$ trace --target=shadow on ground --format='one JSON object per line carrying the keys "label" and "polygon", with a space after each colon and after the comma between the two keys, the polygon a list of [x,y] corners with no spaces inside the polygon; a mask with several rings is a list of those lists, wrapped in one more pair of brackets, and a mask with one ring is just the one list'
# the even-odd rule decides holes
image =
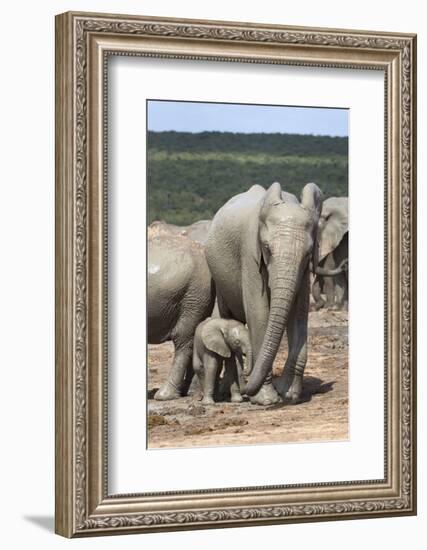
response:
{"label": "shadow on ground", "polygon": [[34,524],[39,527],[43,529],[53,533],[54,531],[54,517],[52,516],[45,516],[27,515],[29,516],[24,516],[23,519],[29,522]]}
{"label": "shadow on ground", "polygon": [[[336,382],[335,381],[325,382],[319,378],[311,376],[305,376],[304,379],[302,395],[297,404],[300,404],[310,402],[313,396],[317,394],[325,394],[333,390],[333,387]],[[159,388],[155,387],[147,392],[147,397],[149,400],[154,399],[155,394]],[[268,410],[273,409],[281,408],[285,406],[290,406],[290,404],[286,402],[282,402],[278,404],[268,407]],[[228,396],[225,398],[218,399],[219,402],[230,402],[230,397]],[[195,398],[200,397],[193,394],[188,394]],[[245,395],[244,402],[248,402],[249,400]]]}
{"label": "shadow on ground", "polygon": [[[333,390],[333,388],[335,381],[326,382],[316,377],[309,376],[305,376],[304,378],[302,395],[301,396],[297,403],[293,405],[297,405],[310,402],[313,396],[317,394],[325,394]],[[289,406],[294,406],[289,403],[285,401],[272,406],[267,408],[270,410],[278,409]]]}

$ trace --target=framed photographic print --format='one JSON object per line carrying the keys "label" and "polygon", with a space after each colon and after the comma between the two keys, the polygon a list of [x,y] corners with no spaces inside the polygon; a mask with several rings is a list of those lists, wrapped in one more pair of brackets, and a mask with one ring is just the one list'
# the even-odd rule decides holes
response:
{"label": "framed photographic print", "polygon": [[56,17],[56,533],[68,537],[406,515],[416,514],[416,332],[415,191],[416,36],[409,34],[325,29],[69,12]]}

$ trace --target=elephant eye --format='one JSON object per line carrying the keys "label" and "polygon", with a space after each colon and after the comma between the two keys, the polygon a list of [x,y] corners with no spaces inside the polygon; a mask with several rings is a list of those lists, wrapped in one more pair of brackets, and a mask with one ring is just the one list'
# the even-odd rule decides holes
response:
{"label": "elephant eye", "polygon": [[236,345],[240,345],[240,341],[238,338],[236,341]]}

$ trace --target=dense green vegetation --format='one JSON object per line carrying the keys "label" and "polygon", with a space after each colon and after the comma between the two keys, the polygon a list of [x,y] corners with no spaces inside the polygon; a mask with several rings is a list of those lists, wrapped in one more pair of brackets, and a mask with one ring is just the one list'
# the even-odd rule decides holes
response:
{"label": "dense green vegetation", "polygon": [[148,221],[161,220],[180,225],[187,225],[201,219],[212,218],[218,209],[233,195],[245,191],[254,183],[267,187],[274,181],[280,181],[283,189],[299,196],[302,186],[309,181],[315,181],[322,190],[325,198],[332,196],[346,196],[348,192],[348,139],[336,137],[282,134],[249,134],[210,132],[197,133],[169,132],[148,132]]}

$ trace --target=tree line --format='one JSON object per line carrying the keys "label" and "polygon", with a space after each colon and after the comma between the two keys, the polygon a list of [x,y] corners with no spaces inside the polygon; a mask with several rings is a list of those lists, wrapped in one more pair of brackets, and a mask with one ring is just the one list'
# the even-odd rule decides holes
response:
{"label": "tree line", "polygon": [[201,219],[212,218],[218,209],[233,195],[245,191],[254,183],[267,187],[274,181],[279,181],[284,189],[298,196],[303,185],[310,181],[317,182],[325,196],[348,196],[348,137],[317,136],[307,135],[216,132],[191,133],[187,132],[155,132],[149,131],[147,145],[148,223],[158,220],[185,226]]}

